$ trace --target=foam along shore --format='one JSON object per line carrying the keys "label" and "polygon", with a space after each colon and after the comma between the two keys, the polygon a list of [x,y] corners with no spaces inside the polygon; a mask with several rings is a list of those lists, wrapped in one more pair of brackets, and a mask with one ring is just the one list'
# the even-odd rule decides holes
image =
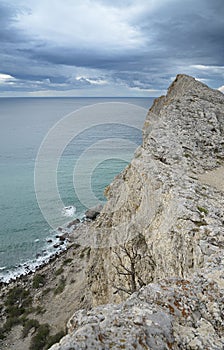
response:
{"label": "foam along shore", "polygon": [[[33,273],[41,268],[53,260],[61,254],[71,246],[71,236],[74,232],[79,226],[88,222],[91,222],[96,219],[102,209],[102,205],[91,208],[89,208],[81,218],[75,218],[64,225],[59,227],[54,231],[46,238],[46,242],[42,250],[36,255],[35,259],[31,259],[17,266],[8,269],[4,266],[0,268],[0,283],[9,283],[12,281],[14,281],[20,277]],[[70,206],[65,208],[68,217],[73,216],[75,212],[74,207]]]}

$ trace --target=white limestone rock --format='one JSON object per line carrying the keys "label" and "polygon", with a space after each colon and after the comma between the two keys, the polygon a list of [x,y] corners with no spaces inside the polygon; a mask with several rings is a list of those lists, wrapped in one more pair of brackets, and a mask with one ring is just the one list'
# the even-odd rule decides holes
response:
{"label": "white limestone rock", "polygon": [[[191,77],[179,74],[170,87],[166,96],[156,99],[147,116],[143,131],[143,145],[137,150],[131,163],[113,182],[105,191],[109,200],[94,223],[90,225],[83,235],[79,233],[80,245],[83,238],[92,247],[87,272],[87,279],[94,308],[89,311],[85,310],[77,311],[68,324],[69,334],[50,349],[59,350],[86,349],[159,349],[220,350],[224,348],[224,269],[224,199],[222,170],[224,165],[224,94],[210,88]],[[210,173],[217,175],[217,181],[211,180]],[[135,289],[137,292],[127,298]]]}

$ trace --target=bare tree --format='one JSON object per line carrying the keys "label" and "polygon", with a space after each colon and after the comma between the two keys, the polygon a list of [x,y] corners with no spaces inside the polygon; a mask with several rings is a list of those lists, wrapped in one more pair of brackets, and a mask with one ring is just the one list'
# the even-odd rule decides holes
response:
{"label": "bare tree", "polygon": [[[145,266],[146,269],[153,272],[155,265],[151,255],[149,255],[144,237],[141,235],[137,241],[133,242],[128,242],[123,244],[116,248],[113,252],[115,256],[115,263],[112,264],[116,271],[119,277],[119,285],[112,284],[115,289],[114,294],[118,292],[124,292],[128,294],[132,294],[138,290],[143,286],[150,282],[150,278],[147,279],[147,281],[142,278],[141,273],[141,267]],[[150,276],[150,273],[147,275]]]}

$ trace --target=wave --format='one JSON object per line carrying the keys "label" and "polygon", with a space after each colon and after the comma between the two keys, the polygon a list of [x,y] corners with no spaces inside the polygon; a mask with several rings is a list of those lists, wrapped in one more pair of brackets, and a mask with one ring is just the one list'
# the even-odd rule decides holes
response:
{"label": "wave", "polygon": [[64,207],[62,211],[62,215],[66,217],[73,217],[76,211],[76,207],[71,205],[71,206]]}
{"label": "wave", "polygon": [[[45,244],[42,248],[41,252],[36,254],[36,257],[27,261],[16,266],[6,267],[7,266],[0,267],[0,282],[7,283],[17,279],[18,277],[26,275],[37,270],[48,263],[63,252],[63,251],[67,250],[69,241],[69,236],[77,226],[80,222],[81,223],[85,221],[84,215],[81,219],[77,219],[66,223],[66,225],[58,228],[57,230],[50,230],[48,237],[45,238]],[[70,213],[75,212],[75,207],[71,206],[64,208],[70,212]],[[38,242],[40,240],[36,238],[34,242]]]}
{"label": "wave", "polygon": [[42,248],[41,252],[36,254],[35,258],[27,261],[16,266],[6,267],[7,266],[0,267],[0,282],[7,283],[17,279],[18,277],[23,276],[35,271],[48,263],[58,255],[67,249],[67,242],[66,240],[62,242],[59,238],[61,234],[65,232],[63,229],[63,232],[57,231],[52,232],[52,234],[46,238],[46,245]]}

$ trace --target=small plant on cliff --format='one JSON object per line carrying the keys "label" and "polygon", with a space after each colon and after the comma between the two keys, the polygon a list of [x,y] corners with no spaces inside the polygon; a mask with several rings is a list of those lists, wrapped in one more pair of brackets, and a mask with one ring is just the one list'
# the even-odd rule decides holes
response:
{"label": "small plant on cliff", "polygon": [[16,305],[18,308],[25,307],[29,306],[31,304],[32,300],[31,296],[29,291],[21,287],[15,287],[9,291],[7,295],[7,298],[5,304],[7,306]]}
{"label": "small plant on cliff", "polygon": [[12,328],[12,327],[21,323],[22,322],[20,318],[15,316],[9,316],[6,321],[4,325],[3,326],[3,332],[5,333],[9,332]]}
{"label": "small plant on cliff", "polygon": [[39,326],[39,324],[38,320],[34,319],[28,319],[26,320],[25,321],[23,327],[22,337],[24,338],[28,335],[30,330],[33,328],[35,333]]}
{"label": "small plant on cliff", "polygon": [[199,206],[196,208],[198,209],[200,213],[204,213],[206,216],[208,214],[208,210],[206,208]]}
{"label": "small plant on cliff", "polygon": [[32,337],[30,347],[29,349],[32,350],[41,350],[45,348],[48,340],[50,329],[49,325],[47,324],[43,324],[41,325],[40,325],[35,335]]}
{"label": "small plant on cliff", "polygon": [[64,277],[62,275],[61,279],[60,279],[57,287],[54,291],[55,296],[57,294],[58,294],[62,293],[65,287],[66,283],[66,281]]}
{"label": "small plant on cliff", "polygon": [[33,283],[32,284],[33,288],[37,289],[38,288],[44,286],[46,282],[45,275],[41,274],[36,274],[33,279]]}
{"label": "small plant on cliff", "polygon": [[46,348],[49,349],[50,347],[56,343],[58,343],[60,340],[65,334],[65,332],[63,331],[61,331],[52,336],[49,336],[49,337],[47,341]]}
{"label": "small plant on cliff", "polygon": [[55,271],[55,276],[58,276],[64,272],[64,270],[62,266],[60,268]]}
{"label": "small plant on cliff", "polygon": [[9,291],[5,302],[6,309],[6,313],[8,317],[18,317],[24,313],[25,313],[26,309],[32,304],[32,298],[29,291],[21,287],[15,287]]}
{"label": "small plant on cliff", "polygon": [[74,260],[71,258],[67,258],[67,259],[63,261],[63,265],[65,265],[69,264]]}
{"label": "small plant on cliff", "polygon": [[4,324],[1,329],[1,336],[2,340],[4,338],[6,333],[10,331],[12,327],[18,324],[23,324],[24,320],[26,320],[26,315],[32,303],[32,298],[29,291],[21,287],[14,287],[13,289],[9,290],[9,291],[6,296],[5,307],[6,318],[6,322]]}

